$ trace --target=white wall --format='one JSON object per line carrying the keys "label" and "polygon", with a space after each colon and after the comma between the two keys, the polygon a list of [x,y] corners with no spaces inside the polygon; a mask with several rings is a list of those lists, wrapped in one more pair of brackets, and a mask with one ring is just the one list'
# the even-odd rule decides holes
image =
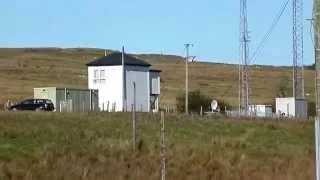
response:
{"label": "white wall", "polygon": [[295,117],[295,98],[291,97],[287,98],[276,98],[276,114],[279,115],[282,113],[284,113],[284,116],[289,117]]}
{"label": "white wall", "polygon": [[[284,112],[285,112],[285,116],[301,118],[306,118],[308,110],[307,109],[307,101],[303,99],[296,99],[292,97],[290,98],[276,98],[276,111],[277,115],[279,115],[279,111]],[[289,114],[287,113],[287,109],[289,109]]]}
{"label": "white wall", "polygon": [[[149,112],[150,110],[150,78],[149,67],[135,66],[125,66],[125,82],[123,82],[123,66],[102,66],[94,67],[90,66],[88,69],[88,83],[89,89],[99,89],[99,105],[100,109],[107,110],[107,105],[109,101],[109,111],[111,110],[112,104],[116,103],[116,111],[121,111],[125,110],[127,111],[131,111],[132,105],[134,103],[133,82],[135,82],[136,86],[136,111]],[[99,71],[104,70],[105,74],[105,81],[102,83],[94,83],[94,73],[95,69]],[[123,103],[127,104],[123,108]],[[123,98],[123,93],[126,95]],[[159,81],[160,84],[160,78]]]}
{"label": "white wall", "polygon": [[149,72],[149,67],[135,66],[125,66],[125,74],[126,80],[125,84],[126,88],[126,107],[127,111],[131,111],[132,105],[133,103],[134,105],[134,93],[133,82],[135,82],[136,86],[136,109],[137,111],[148,112],[150,111],[150,85],[149,77],[150,79]]}
{"label": "white wall", "polygon": [[[99,107],[102,111],[103,107],[105,111],[108,110],[108,101],[109,103],[109,111],[111,111],[113,103],[114,105],[115,103],[115,110],[118,111],[122,111],[122,107],[123,103],[122,98],[123,93],[122,89],[123,85],[123,75],[122,70],[123,70],[122,66],[99,66],[95,67],[93,66],[89,66],[88,69],[88,83],[89,89],[98,89],[99,91]],[[105,73],[105,77],[101,77],[101,79],[105,79],[105,81],[103,82],[94,83],[94,71],[96,70],[100,71],[99,72],[103,69]]]}
{"label": "white wall", "polygon": [[45,99],[49,99],[53,102],[54,106],[54,111],[56,111],[58,106],[57,105],[57,97],[56,93],[57,91],[56,87],[44,87],[42,88],[34,88],[34,98]]}

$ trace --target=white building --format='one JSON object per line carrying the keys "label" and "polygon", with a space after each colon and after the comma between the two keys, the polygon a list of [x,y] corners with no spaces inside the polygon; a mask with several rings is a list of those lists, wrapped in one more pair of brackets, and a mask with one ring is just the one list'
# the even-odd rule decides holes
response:
{"label": "white building", "polygon": [[258,117],[272,117],[272,106],[270,105],[250,105],[249,108],[250,115]]}
{"label": "white building", "polygon": [[276,114],[280,116],[289,117],[306,118],[307,116],[307,101],[304,99],[297,99],[293,97],[288,97],[290,98],[276,98]]}
{"label": "white building", "polygon": [[87,64],[88,68],[88,83],[89,89],[95,89],[99,90],[99,106],[102,111],[113,111],[117,112],[126,111],[131,111],[134,103],[134,95],[135,93],[136,111],[147,112],[154,111],[158,111],[160,91],[160,70],[149,69],[151,65],[143,61],[132,56],[131,56],[117,52],[97,59]]}

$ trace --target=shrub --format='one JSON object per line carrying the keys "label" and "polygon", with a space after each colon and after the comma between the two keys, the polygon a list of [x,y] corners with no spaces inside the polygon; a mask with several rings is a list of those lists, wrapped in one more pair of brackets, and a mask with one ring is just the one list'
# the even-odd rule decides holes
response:
{"label": "shrub", "polygon": [[[210,109],[210,105],[211,99],[202,94],[201,94],[199,90],[195,91],[189,92],[188,97],[189,108],[189,112],[194,112],[199,113],[201,109],[201,105],[203,107],[203,111],[207,111]],[[184,93],[180,95],[179,95],[176,100],[177,104],[177,110],[180,112],[184,112],[185,110],[185,93]]]}
{"label": "shrub", "polygon": [[[189,108],[189,112],[195,113],[199,113],[201,109],[201,105],[203,107],[203,111],[211,111],[211,107],[210,106],[212,100],[213,99],[209,97],[202,94],[200,94],[202,93],[198,90],[190,92],[189,93],[188,98]],[[184,112],[185,110],[185,92],[177,97],[177,110],[180,112]],[[225,100],[221,100],[215,99],[218,101],[218,105],[221,113],[225,113],[225,108],[230,109],[231,106],[224,101]]]}
{"label": "shrub", "polygon": [[316,106],[315,102],[308,102],[308,116],[314,117],[315,115],[316,117]]}
{"label": "shrub", "polygon": [[231,107],[228,103],[223,100],[217,100],[218,102],[218,107],[220,108],[220,112],[224,114],[225,114],[225,111],[226,109],[229,110],[231,109]]}

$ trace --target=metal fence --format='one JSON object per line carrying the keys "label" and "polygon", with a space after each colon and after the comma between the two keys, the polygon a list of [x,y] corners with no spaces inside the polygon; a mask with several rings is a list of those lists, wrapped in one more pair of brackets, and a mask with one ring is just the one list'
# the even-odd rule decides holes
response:
{"label": "metal fence", "polygon": [[159,110],[162,111],[169,113],[177,113],[178,111],[177,106],[172,104],[160,104],[159,106]]}
{"label": "metal fence", "polygon": [[273,113],[269,115],[263,116],[258,116],[254,113],[249,113],[249,114],[245,112],[233,111],[226,111],[226,116],[234,118],[245,118],[258,119],[262,119],[279,120],[310,120],[312,118],[313,121],[313,117],[307,118],[302,118],[290,116],[283,116],[276,113]]}
{"label": "metal fence", "polygon": [[64,100],[60,101],[60,107],[59,105],[60,109],[59,109],[60,111],[58,112],[73,112],[73,108],[72,99],[66,99],[68,100]]}

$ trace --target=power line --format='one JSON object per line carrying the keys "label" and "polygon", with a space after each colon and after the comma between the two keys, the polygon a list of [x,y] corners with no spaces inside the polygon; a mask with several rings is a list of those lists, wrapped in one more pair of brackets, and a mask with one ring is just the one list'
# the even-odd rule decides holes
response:
{"label": "power line", "polygon": [[314,19],[313,18],[311,19],[307,19],[305,20],[310,21],[310,25],[311,23],[309,31],[310,35],[309,33],[310,37],[314,50],[316,47],[316,46],[314,34],[313,29],[314,31],[314,21],[313,23]]}
{"label": "power line", "polygon": [[256,49],[250,59],[250,63],[252,64],[261,52],[261,51],[268,41],[271,35],[275,28],[278,24],[281,18],[289,4],[290,0],[285,0],[281,7],[279,12],[274,19],[271,25],[271,26],[263,38],[258,45]]}

